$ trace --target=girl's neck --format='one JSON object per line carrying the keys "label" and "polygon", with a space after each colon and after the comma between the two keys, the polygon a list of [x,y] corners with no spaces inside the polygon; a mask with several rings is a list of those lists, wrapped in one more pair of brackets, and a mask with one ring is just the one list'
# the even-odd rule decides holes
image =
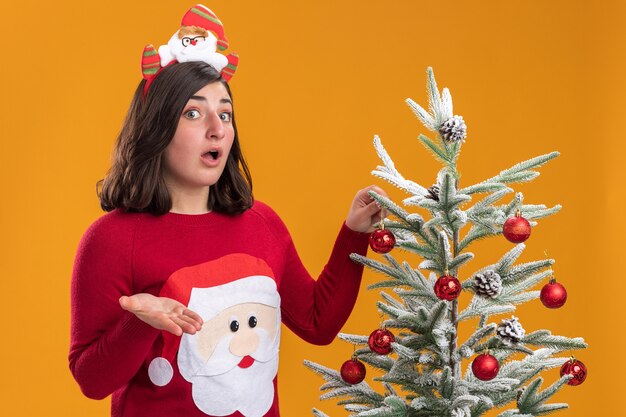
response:
{"label": "girl's neck", "polygon": [[209,187],[203,188],[197,188],[192,190],[186,189],[179,189],[175,187],[167,187],[172,201],[172,206],[169,212],[181,214],[188,214],[192,215],[197,214],[204,214],[211,211],[208,207]]}

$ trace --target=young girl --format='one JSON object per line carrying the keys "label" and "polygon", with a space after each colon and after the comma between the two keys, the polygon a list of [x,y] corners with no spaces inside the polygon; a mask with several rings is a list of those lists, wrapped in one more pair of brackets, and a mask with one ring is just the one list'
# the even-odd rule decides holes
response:
{"label": "young girl", "polygon": [[[351,252],[366,254],[369,233],[380,219],[380,210],[367,192],[371,189],[384,194],[377,186],[358,191],[338,236],[328,262],[317,281],[310,276],[301,263],[285,225],[267,205],[253,200],[250,175],[241,151],[235,121],[232,96],[226,80],[232,73],[219,72],[219,59],[186,61],[180,56],[139,84],[117,142],[113,164],[103,182],[99,197],[106,214],[93,223],[82,238],[76,256],[72,284],[72,328],[69,360],[71,370],[86,397],[100,399],[112,394],[112,416],[151,416],[279,416],[276,383],[281,322],[309,343],[330,344],[348,317],[356,300],[363,268],[348,259]],[[169,43],[193,46],[217,38],[217,45],[226,36],[212,25],[217,18],[204,6],[196,6],[191,26],[184,23]],[[195,17],[214,17],[208,25]]]}

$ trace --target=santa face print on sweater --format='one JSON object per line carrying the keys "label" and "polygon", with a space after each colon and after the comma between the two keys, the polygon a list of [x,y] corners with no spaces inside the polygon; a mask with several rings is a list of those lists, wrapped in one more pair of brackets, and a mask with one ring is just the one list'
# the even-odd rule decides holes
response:
{"label": "santa face print on sweater", "polygon": [[[189,296],[188,308],[200,314],[204,322],[201,330],[194,335],[184,334],[180,340],[177,356],[177,362],[180,373],[186,381],[192,384],[192,395],[195,405],[204,413],[211,416],[228,416],[238,411],[246,417],[262,417],[270,408],[274,399],[274,379],[277,373],[280,336],[280,299],[275,282],[263,261],[246,255],[236,254],[189,268],[183,268],[171,276],[161,292],[169,293],[175,286],[174,293],[184,293],[189,282],[179,285],[184,278],[199,282],[193,284]],[[151,380],[157,385],[164,385],[158,364],[151,365],[149,371]],[[217,282],[229,281],[233,274],[247,274],[258,273],[213,286],[207,286],[207,278],[216,277]],[[170,342],[164,337],[164,356],[167,361],[167,351],[173,349]],[[265,266],[258,270],[259,261]],[[243,261],[250,261],[246,267]]]}

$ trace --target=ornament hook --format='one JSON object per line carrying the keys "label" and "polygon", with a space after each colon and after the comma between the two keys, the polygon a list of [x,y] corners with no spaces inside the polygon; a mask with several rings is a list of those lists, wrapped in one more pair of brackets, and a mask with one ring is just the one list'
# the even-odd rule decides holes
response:
{"label": "ornament hook", "polygon": [[[556,282],[556,278],[554,275],[554,271],[552,267],[552,265],[550,265],[549,269],[552,273],[550,276],[550,280],[548,281],[552,284],[554,284]],[[544,250],[545,257],[549,259],[549,255],[547,250]]]}

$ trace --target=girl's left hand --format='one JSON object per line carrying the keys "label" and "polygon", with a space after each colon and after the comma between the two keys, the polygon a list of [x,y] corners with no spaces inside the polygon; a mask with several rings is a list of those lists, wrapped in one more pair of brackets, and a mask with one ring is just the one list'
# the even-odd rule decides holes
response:
{"label": "girl's left hand", "polygon": [[376,224],[380,222],[381,218],[381,210],[378,206],[376,201],[368,194],[368,191],[373,191],[380,195],[387,197],[387,195],[385,191],[379,187],[373,185],[358,191],[352,203],[352,205],[346,219],[346,225],[353,231],[370,233],[376,229]]}
{"label": "girl's left hand", "polygon": [[134,314],[141,320],[157,329],[167,331],[177,336],[181,336],[183,333],[194,334],[202,328],[203,322],[201,317],[196,313],[190,310],[183,304],[173,299],[165,297],[157,297],[151,294],[145,293],[140,293],[129,296],[124,296],[120,297],[119,302],[122,308]]}

